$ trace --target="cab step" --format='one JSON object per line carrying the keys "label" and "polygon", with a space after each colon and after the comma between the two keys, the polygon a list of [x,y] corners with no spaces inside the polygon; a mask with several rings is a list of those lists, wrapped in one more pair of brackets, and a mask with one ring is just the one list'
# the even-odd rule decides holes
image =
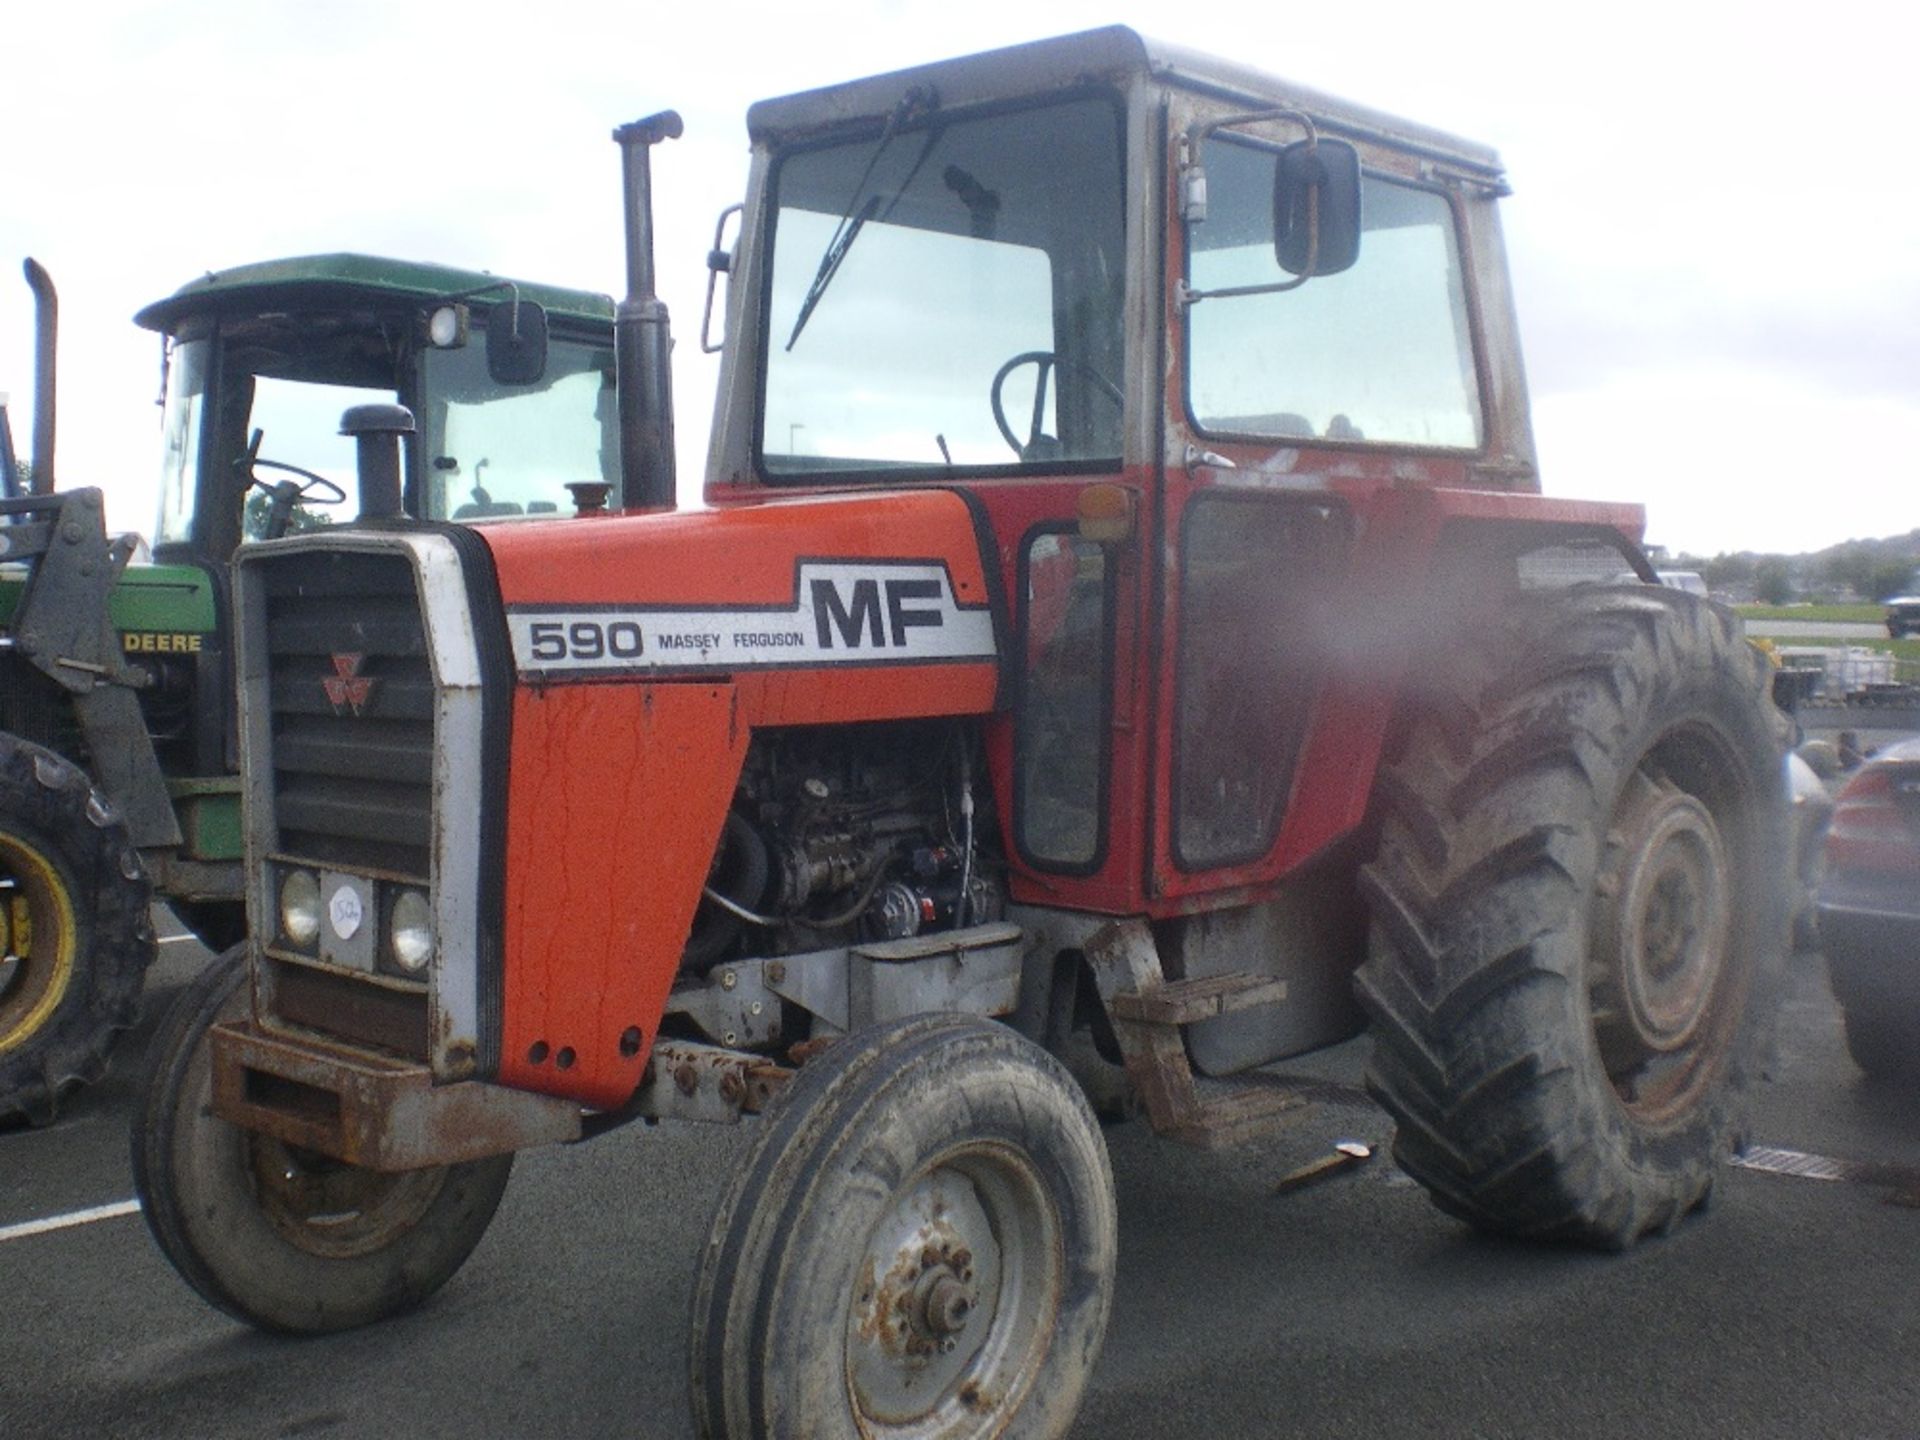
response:
{"label": "cab step", "polygon": [[1237,972],[1170,982],[1165,979],[1150,930],[1143,921],[1127,920],[1107,925],[1086,940],[1084,949],[1115,1030],[1126,1068],[1156,1133],[1199,1148],[1225,1148],[1274,1133],[1308,1109],[1308,1097],[1297,1088],[1263,1075],[1228,1080],[1198,1080],[1191,1069],[1182,1027],[1286,999],[1286,983],[1271,976]]}
{"label": "cab step", "polygon": [[1108,1001],[1109,1012],[1116,1017],[1151,1024],[1184,1026],[1229,1013],[1284,1001],[1287,993],[1286,982],[1275,977],[1235,972],[1176,981],[1164,981],[1153,987],[1118,992]]}

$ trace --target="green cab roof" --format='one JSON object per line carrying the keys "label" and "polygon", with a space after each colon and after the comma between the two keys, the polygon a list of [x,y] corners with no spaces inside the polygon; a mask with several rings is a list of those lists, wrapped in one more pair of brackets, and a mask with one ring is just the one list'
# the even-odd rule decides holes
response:
{"label": "green cab roof", "polygon": [[612,322],[615,306],[608,295],[516,280],[448,266],[349,253],[338,253],[253,263],[207,274],[184,285],[171,296],[143,308],[134,316],[137,325],[166,332],[190,315],[238,312],[254,314],[271,309],[326,309],[344,305],[388,302],[413,308],[464,297],[486,302],[510,297],[505,285],[516,285],[522,298],[540,303],[552,316],[604,326]]}

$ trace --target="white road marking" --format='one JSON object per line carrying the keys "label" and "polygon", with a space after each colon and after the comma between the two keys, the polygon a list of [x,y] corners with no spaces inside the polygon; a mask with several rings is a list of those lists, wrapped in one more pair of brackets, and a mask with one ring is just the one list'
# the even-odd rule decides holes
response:
{"label": "white road marking", "polygon": [[0,1243],[138,1213],[141,1209],[140,1201],[134,1199],[122,1201],[4,1227],[0,1227]]}
{"label": "white road marking", "polygon": [[159,945],[170,945],[184,943],[196,943],[198,937],[192,934],[179,934],[175,935],[163,935],[155,942]]}

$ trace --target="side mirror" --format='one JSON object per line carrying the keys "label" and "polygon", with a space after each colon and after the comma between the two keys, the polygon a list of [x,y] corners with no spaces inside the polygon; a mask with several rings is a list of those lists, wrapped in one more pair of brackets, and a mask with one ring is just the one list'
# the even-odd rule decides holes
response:
{"label": "side mirror", "polygon": [[546,365],[548,348],[548,324],[545,309],[532,301],[502,301],[492,305],[487,323],[485,345],[489,376],[495,383],[505,385],[531,385],[542,379]]}
{"label": "side mirror", "polygon": [[1319,138],[1289,144],[1276,155],[1273,195],[1273,223],[1276,260],[1287,273],[1300,277],[1332,275],[1350,268],[1358,258],[1360,242],[1360,161],[1355,147],[1343,141]]}

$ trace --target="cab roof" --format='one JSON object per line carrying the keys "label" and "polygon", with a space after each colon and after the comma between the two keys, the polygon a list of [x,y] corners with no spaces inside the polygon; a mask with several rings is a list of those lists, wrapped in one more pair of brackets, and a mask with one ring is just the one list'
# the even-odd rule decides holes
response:
{"label": "cab roof", "polygon": [[848,124],[884,120],[911,85],[931,86],[942,109],[1007,101],[1097,83],[1113,84],[1144,77],[1255,109],[1291,105],[1307,111],[1330,132],[1357,139],[1374,140],[1448,162],[1498,182],[1503,166],[1493,149],[1275,77],[1249,65],[1150,40],[1127,27],[1111,26],[943,61],[756,103],[748,112],[748,133],[756,143],[790,142]]}
{"label": "cab roof", "polygon": [[189,315],[235,313],[254,314],[273,309],[327,309],[367,303],[414,307],[468,297],[488,302],[509,297],[503,283],[516,284],[521,298],[540,303],[552,316],[603,326],[613,321],[614,305],[607,295],[521,281],[453,267],[350,253],[335,253],[254,263],[207,274],[186,284],[169,297],[142,308],[134,317],[137,324],[156,331],[168,331]]}

